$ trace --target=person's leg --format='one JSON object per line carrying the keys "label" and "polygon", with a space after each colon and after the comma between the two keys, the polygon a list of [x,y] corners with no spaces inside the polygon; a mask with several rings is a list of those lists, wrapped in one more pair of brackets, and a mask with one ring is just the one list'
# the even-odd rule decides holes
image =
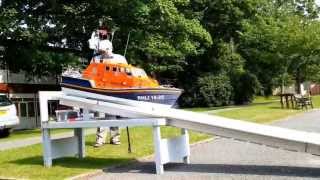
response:
{"label": "person's leg", "polygon": [[117,145],[121,144],[120,139],[120,132],[119,127],[110,127],[110,144],[114,144]]}
{"label": "person's leg", "polygon": [[[114,144],[117,145],[121,144],[120,139],[120,128],[118,127],[110,127],[110,144]],[[121,119],[121,117],[119,116],[115,116],[114,119]]]}
{"label": "person's leg", "polygon": [[97,128],[96,137],[96,142],[94,146],[97,147],[99,147],[106,143],[105,141],[107,133],[107,131],[108,129],[103,127],[99,127]]}
{"label": "person's leg", "polygon": [[[96,137],[96,142],[94,146],[97,147],[99,147],[106,143],[106,139],[108,128],[103,127],[99,127],[97,128]],[[98,119],[105,116],[104,113],[98,113]]]}

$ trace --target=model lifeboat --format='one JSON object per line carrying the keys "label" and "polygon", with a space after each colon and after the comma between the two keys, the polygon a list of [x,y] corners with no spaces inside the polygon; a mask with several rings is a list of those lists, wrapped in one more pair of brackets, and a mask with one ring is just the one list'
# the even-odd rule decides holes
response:
{"label": "model lifeboat", "polygon": [[173,106],[183,91],[180,89],[159,85],[158,81],[148,76],[143,69],[124,63],[113,63],[117,60],[99,60],[97,61],[93,60],[85,70],[81,74],[66,72],[62,75],[62,81],[61,83],[62,89],[70,89],[87,92],[127,99],[157,103]]}
{"label": "model lifeboat", "polygon": [[89,41],[89,48],[93,50],[95,55],[93,57],[88,67],[81,73],[79,71],[69,70],[65,71],[62,75],[62,80],[61,85],[64,92],[69,94],[73,93],[77,95],[82,94],[96,94],[128,99],[133,100],[150,102],[163,104],[171,106],[175,104],[182,91],[181,89],[173,88],[172,87],[159,85],[158,81],[148,76],[143,69],[133,66],[128,64],[126,58],[121,55],[112,53],[113,49],[112,43],[109,39],[109,31],[105,27],[92,33],[91,38]]}
{"label": "model lifeboat", "polygon": [[169,105],[174,105],[181,94],[182,90],[177,88],[167,87],[159,85],[158,81],[148,76],[143,69],[126,64],[102,63],[93,62],[82,72],[81,76],[75,76],[64,74],[62,77],[62,81],[61,85],[63,88],[67,88],[99,94],[104,95],[134,100],[151,102]]}

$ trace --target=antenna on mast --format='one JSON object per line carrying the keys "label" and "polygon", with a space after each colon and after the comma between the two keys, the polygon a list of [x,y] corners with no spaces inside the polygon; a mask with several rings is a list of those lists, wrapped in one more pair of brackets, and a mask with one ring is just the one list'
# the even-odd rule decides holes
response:
{"label": "antenna on mast", "polygon": [[111,42],[113,42],[114,34],[115,34],[115,30],[114,29],[111,33]]}
{"label": "antenna on mast", "polygon": [[124,58],[126,55],[128,46],[130,38],[131,31],[129,31],[127,38],[126,46],[125,49],[124,54]]}

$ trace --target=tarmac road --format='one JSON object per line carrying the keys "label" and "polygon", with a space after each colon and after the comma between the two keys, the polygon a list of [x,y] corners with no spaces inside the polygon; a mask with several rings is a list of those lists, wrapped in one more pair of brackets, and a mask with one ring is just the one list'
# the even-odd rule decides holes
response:
{"label": "tarmac road", "polygon": [[[162,175],[155,175],[155,166],[152,159],[125,166],[110,169],[106,169],[93,175],[81,177],[77,179],[92,179],[96,180],[109,179],[130,179],[141,180],[164,179],[199,179],[203,180],[210,179],[218,180],[222,179],[249,180],[278,180],[315,179],[320,179],[320,156],[316,156],[309,154],[282,150],[250,143],[221,138],[215,140],[195,145],[191,147],[191,164],[169,164],[165,166],[165,173]],[[320,110],[315,110],[274,123],[273,125],[278,126],[285,127],[307,131],[320,132]]]}

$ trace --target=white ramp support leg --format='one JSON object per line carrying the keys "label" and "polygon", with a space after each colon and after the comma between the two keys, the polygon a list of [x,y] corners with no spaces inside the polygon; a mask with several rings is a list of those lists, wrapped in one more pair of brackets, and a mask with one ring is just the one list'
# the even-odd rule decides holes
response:
{"label": "white ramp support leg", "polygon": [[161,139],[161,135],[160,126],[154,126],[153,129],[155,152],[156,174],[163,174],[164,170],[164,164],[172,162],[183,163],[190,163],[190,154],[189,137],[188,133],[186,129],[182,129],[182,135],[177,137],[166,139]]}
{"label": "white ramp support leg", "polygon": [[183,159],[184,163],[189,164],[190,164],[190,153],[189,138],[189,134],[187,129],[183,128],[181,130],[183,136],[185,136],[184,141],[185,141],[184,143],[188,146],[184,147],[186,148],[186,154],[187,154]]}
{"label": "white ramp support leg", "polygon": [[82,128],[76,128],[75,130],[74,128],[74,133],[77,138],[78,142],[78,154],[77,154],[79,158],[84,158],[85,156],[85,136],[84,129]]}
{"label": "white ramp support leg", "polygon": [[78,155],[78,157],[82,158],[85,156],[84,132],[83,128],[75,128],[73,137],[62,138],[58,139],[51,139],[51,135],[50,133],[51,129],[47,126],[51,123],[49,122],[48,107],[48,100],[57,100],[63,94],[61,92],[45,91],[39,92],[40,104],[40,111],[41,119],[42,133],[43,151],[44,167],[52,167],[52,159],[69,156],[74,156]]}
{"label": "white ramp support leg", "polygon": [[[78,128],[74,129],[74,134],[78,139],[78,157],[80,158],[84,158],[85,156],[85,132],[84,128]],[[89,114],[89,110],[87,109],[83,109],[83,119],[84,121],[88,121],[90,118]]]}
{"label": "white ramp support leg", "polygon": [[73,136],[71,137],[55,139],[51,140],[51,155],[52,159],[55,159],[63,157],[74,157],[80,154],[79,149],[79,145],[78,138],[77,136]]}
{"label": "white ramp support leg", "polygon": [[76,136],[66,138],[56,139],[51,140],[50,129],[46,128],[43,128],[42,130],[43,150],[44,167],[51,167],[52,165],[52,160],[57,158],[69,156],[74,156],[78,155],[81,158],[85,157],[84,156],[84,138],[83,133],[81,128],[75,129],[75,134]]}
{"label": "white ramp support leg", "polygon": [[[63,93],[59,92],[39,92],[40,113],[41,123],[46,123],[49,121],[48,104],[48,100],[55,99]],[[52,165],[52,161],[53,157],[52,156],[52,146],[51,141],[50,130],[46,128],[43,128],[42,131],[43,152],[44,166],[47,167],[51,167]]]}
{"label": "white ramp support leg", "polygon": [[164,170],[161,156],[161,147],[162,149],[161,142],[161,135],[160,126],[154,126],[153,129],[154,142],[155,152],[155,156],[156,172],[158,174],[163,174]]}
{"label": "white ramp support leg", "polygon": [[43,154],[44,166],[47,167],[51,167],[52,165],[51,146],[51,142],[50,133],[49,129],[42,129],[42,134],[43,150]]}

